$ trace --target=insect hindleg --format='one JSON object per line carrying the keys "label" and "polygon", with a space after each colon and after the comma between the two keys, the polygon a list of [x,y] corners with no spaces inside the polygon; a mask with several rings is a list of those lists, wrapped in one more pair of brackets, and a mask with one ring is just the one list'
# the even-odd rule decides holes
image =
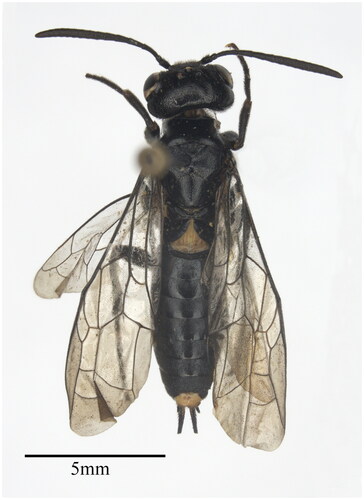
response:
{"label": "insect hindleg", "polygon": [[177,404],[178,420],[178,433],[181,433],[183,426],[184,419],[186,407],[190,412],[191,419],[194,433],[198,433],[197,424],[197,417],[196,412],[200,413],[198,406],[202,399],[197,393],[182,393],[174,398]]}
{"label": "insect hindleg", "polygon": [[[182,431],[184,422],[186,406],[177,405],[178,421],[178,428],[177,432],[179,435]],[[197,422],[197,417],[196,412],[200,414],[200,411],[198,407],[189,407],[190,414],[194,433],[198,433]]]}
{"label": "insect hindleg", "polygon": [[178,428],[177,432],[179,435],[182,431],[184,421],[185,413],[185,407],[183,406],[179,406],[178,404],[177,408],[178,418]]}
{"label": "insect hindleg", "polygon": [[193,429],[194,433],[198,433],[197,424],[196,408],[190,408],[190,414],[192,422]]}

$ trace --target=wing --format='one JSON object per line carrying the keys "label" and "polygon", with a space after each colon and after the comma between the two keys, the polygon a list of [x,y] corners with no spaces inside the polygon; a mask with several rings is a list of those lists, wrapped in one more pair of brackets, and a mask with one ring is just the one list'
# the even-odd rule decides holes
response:
{"label": "wing", "polygon": [[93,274],[97,265],[103,254],[127,205],[130,194],[114,201],[99,211],[76,231],[55,251],[38,272],[34,281],[34,291],[43,298],[58,298],[65,292],[78,292],[82,291]]}
{"label": "wing", "polygon": [[210,335],[215,357],[215,368],[213,394],[215,415],[226,432],[236,443],[269,451],[278,447],[284,436],[285,422],[285,401],[286,363],[284,329],[280,299],[268,268],[246,200],[237,170],[234,167],[218,193],[217,205],[216,234],[205,271],[205,279],[208,283],[210,295],[209,304]]}
{"label": "wing", "polygon": [[114,417],[121,415],[136,398],[147,377],[150,362],[153,339],[154,319],[159,300],[161,244],[163,215],[160,182],[149,177],[140,177],[106,250],[91,280],[83,292],[71,337],[66,368],[66,383],[69,401],[71,428],[80,435],[94,435],[106,430],[116,422]]}

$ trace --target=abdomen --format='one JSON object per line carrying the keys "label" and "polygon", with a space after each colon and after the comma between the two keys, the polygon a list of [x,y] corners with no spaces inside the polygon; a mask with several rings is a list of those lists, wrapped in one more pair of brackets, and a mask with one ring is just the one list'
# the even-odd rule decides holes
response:
{"label": "abdomen", "polygon": [[[169,395],[175,399],[182,394],[197,394],[201,400],[206,396],[212,382],[213,362],[208,343],[207,293],[201,279],[203,269],[207,255],[207,251],[190,254],[173,250],[170,245],[166,244],[163,251],[162,277],[160,301],[155,340],[155,351],[164,384]],[[192,404],[187,406],[198,406]]]}

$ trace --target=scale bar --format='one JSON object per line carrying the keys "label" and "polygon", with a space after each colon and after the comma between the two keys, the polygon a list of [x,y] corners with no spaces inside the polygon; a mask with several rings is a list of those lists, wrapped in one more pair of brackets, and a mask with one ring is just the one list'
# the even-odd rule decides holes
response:
{"label": "scale bar", "polygon": [[24,457],[27,458],[164,458],[167,456],[164,454],[25,454]]}

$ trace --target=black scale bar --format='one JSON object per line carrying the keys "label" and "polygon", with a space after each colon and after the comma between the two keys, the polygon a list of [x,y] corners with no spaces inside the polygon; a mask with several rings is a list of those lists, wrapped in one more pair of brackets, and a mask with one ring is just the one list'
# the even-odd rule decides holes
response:
{"label": "black scale bar", "polygon": [[25,454],[24,457],[27,458],[164,458],[167,456],[164,454]]}

